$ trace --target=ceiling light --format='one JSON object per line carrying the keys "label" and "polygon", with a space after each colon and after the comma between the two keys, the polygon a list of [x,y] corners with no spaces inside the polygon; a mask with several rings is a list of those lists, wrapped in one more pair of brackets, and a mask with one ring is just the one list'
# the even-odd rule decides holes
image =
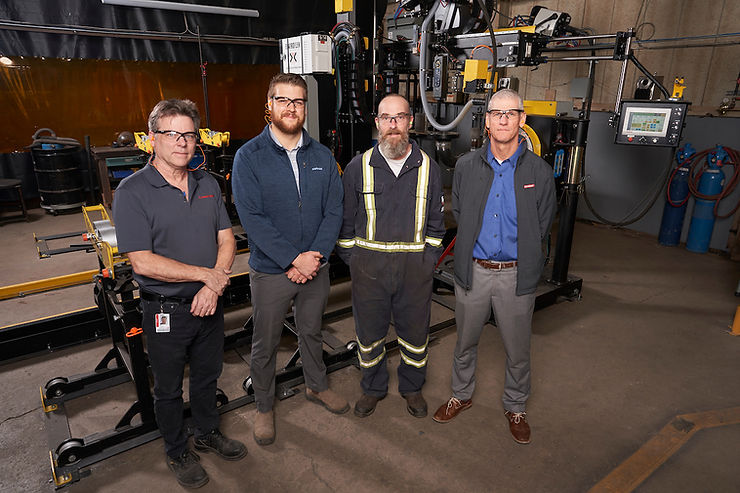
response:
{"label": "ceiling light", "polygon": [[189,4],[174,2],[155,0],[101,0],[101,3],[106,4],[134,7],[149,8],[187,12],[250,17],[259,17],[259,13],[257,10],[205,5]]}
{"label": "ceiling light", "polygon": [[0,56],[0,63],[7,66],[13,65],[13,62],[9,57],[5,56]]}

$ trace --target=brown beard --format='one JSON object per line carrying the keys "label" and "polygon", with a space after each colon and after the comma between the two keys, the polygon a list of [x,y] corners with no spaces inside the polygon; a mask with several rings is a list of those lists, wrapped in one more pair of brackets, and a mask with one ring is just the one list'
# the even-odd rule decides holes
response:
{"label": "brown beard", "polygon": [[400,132],[401,137],[395,144],[388,138],[388,134],[381,135],[379,142],[379,148],[383,154],[391,159],[399,159],[405,156],[408,151],[409,143],[409,136],[407,132]]}
{"label": "brown beard", "polygon": [[272,124],[274,125],[282,132],[289,135],[294,135],[300,133],[302,130],[303,125],[305,121],[305,117],[301,118],[299,114],[297,117],[296,124],[292,125],[282,118],[272,118]]}

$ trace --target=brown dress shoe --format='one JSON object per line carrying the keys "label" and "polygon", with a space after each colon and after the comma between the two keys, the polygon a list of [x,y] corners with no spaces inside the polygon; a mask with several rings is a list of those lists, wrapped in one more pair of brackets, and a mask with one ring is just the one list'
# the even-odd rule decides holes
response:
{"label": "brown dress shoe", "polygon": [[446,423],[450,421],[454,418],[461,412],[472,406],[472,399],[464,400],[460,400],[452,396],[448,401],[440,406],[433,416],[433,420],[439,423]]}
{"label": "brown dress shoe", "polygon": [[507,410],[504,414],[509,422],[509,427],[513,438],[517,443],[524,444],[530,443],[530,427],[527,422],[526,412],[515,413]]}
{"label": "brown dress shoe", "polygon": [[350,407],[347,401],[336,393],[329,389],[322,392],[316,392],[306,387],[305,395],[307,400],[321,405],[334,414],[343,414],[349,411]]}

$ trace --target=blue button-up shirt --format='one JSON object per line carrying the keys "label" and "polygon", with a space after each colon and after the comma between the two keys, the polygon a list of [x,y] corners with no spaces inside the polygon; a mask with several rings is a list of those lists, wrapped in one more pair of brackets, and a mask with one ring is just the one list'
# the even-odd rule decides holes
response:
{"label": "blue button-up shirt", "polygon": [[500,163],[494,157],[489,146],[487,152],[487,160],[495,174],[486,203],[481,230],[473,250],[473,257],[502,262],[517,260],[517,217],[514,180],[514,174],[517,161],[526,143],[522,142],[512,156]]}

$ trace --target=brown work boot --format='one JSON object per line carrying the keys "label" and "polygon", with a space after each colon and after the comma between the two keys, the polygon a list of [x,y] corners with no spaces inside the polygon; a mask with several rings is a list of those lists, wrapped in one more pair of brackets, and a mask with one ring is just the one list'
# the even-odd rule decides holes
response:
{"label": "brown work boot", "polygon": [[350,407],[347,401],[336,393],[330,389],[320,392],[316,392],[306,387],[305,395],[307,400],[321,405],[334,414],[343,414],[349,411]]}
{"label": "brown work boot", "polygon": [[360,398],[356,403],[354,409],[354,414],[359,417],[366,417],[371,415],[375,410],[378,401],[382,400],[385,396],[381,397],[371,396],[363,393],[363,394]]}
{"label": "brown work boot", "polygon": [[427,416],[427,404],[421,392],[417,392],[417,393],[402,395],[407,402],[407,411],[413,416],[418,418],[422,418]]}
{"label": "brown work boot", "polygon": [[510,411],[506,411],[505,415],[509,423],[509,427],[513,438],[517,443],[524,444],[530,443],[530,428],[527,422],[526,412],[515,413]]}
{"label": "brown work boot", "polygon": [[447,402],[442,404],[435,413],[433,417],[433,420],[439,423],[446,423],[450,421],[454,418],[461,412],[472,406],[472,399],[464,400],[460,400],[453,396]]}
{"label": "brown work boot", "polygon": [[274,412],[271,410],[265,413],[257,411],[255,415],[254,427],[254,431],[253,433],[255,441],[260,445],[268,445],[273,443],[275,439]]}

